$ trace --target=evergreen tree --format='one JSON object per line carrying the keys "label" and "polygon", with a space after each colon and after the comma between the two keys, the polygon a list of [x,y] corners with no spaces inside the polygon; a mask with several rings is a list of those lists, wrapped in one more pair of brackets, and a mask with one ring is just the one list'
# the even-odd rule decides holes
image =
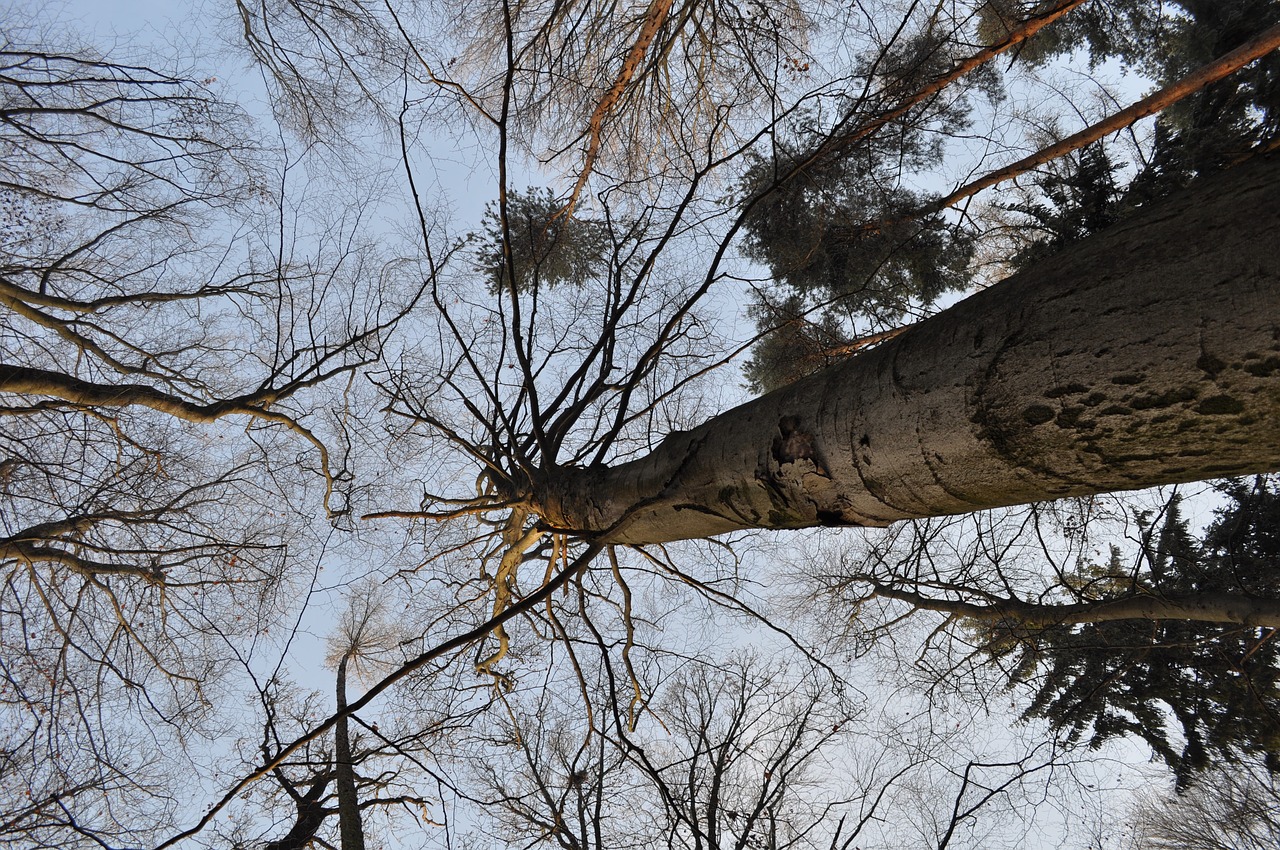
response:
{"label": "evergreen tree", "polygon": [[1112,161],[1105,147],[1099,143],[1083,149],[1077,157],[1069,157],[1059,161],[1058,166],[1036,175],[1035,183],[1044,199],[1011,205],[1007,209],[1027,216],[1028,226],[1036,236],[1011,258],[1011,266],[1020,269],[1116,222],[1123,215],[1124,205],[1115,177],[1120,165]]}
{"label": "evergreen tree", "polygon": [[[1088,734],[1091,747],[1123,734],[1140,735],[1174,770],[1181,788],[1198,772],[1243,754],[1261,756],[1272,771],[1280,772],[1280,646],[1273,629],[1233,626],[1182,620],[1124,620],[1089,624],[998,627],[986,634],[988,653],[1015,659],[1010,675],[1012,682],[1033,682],[1037,691],[1024,716],[1045,718],[1074,741]],[[1273,482],[1261,477],[1253,482],[1233,481],[1223,488],[1228,501],[1199,541],[1191,535],[1175,499],[1158,529],[1144,516],[1147,540],[1139,569],[1126,572],[1115,553],[1109,565],[1082,568],[1071,584],[1081,599],[1098,600],[1137,594],[1179,595],[1224,592],[1274,597],[1280,593],[1280,491]]]}
{"label": "evergreen tree", "polygon": [[[1158,116],[1147,153],[1128,186],[1121,186],[1116,177],[1123,164],[1112,162],[1101,143],[1085,149],[1079,156],[1058,161],[1034,180],[1044,199],[1008,207],[1027,216],[1029,242],[1011,261],[1015,270],[1122,219],[1137,208],[1187,185],[1194,177],[1229,167],[1257,152],[1271,150],[1280,142],[1280,57],[1273,53],[1174,105]],[[1019,58],[1036,64],[1072,50],[1087,49],[1095,63],[1113,57],[1152,76],[1159,85],[1168,84],[1235,48],[1280,21],[1280,3],[1269,0],[1176,0],[1157,12],[1148,4],[1125,2],[1092,4],[1052,25]],[[988,41],[1000,37],[1005,21],[1025,12],[1027,4],[1009,0],[992,0],[984,9],[978,30]]]}
{"label": "evergreen tree", "polygon": [[608,222],[578,215],[566,215],[565,206],[550,189],[529,187],[525,192],[511,191],[507,196],[505,228],[501,206],[496,202],[489,202],[483,217],[481,232],[470,234],[469,239],[475,243],[475,268],[487,278],[495,292],[510,283],[519,291],[567,284],[579,287],[606,270],[611,246]]}
{"label": "evergreen tree", "polygon": [[[1173,175],[1188,178],[1232,165],[1257,150],[1272,147],[1280,138],[1280,58],[1273,53],[1181,102],[1160,116],[1163,132],[1156,137],[1153,160],[1143,174],[1156,167],[1151,176],[1158,196],[1174,189]],[[1166,13],[1161,38],[1154,43],[1147,62],[1162,85],[1236,48],[1280,20],[1280,5],[1272,0],[1178,0],[1175,13]],[[1135,189],[1143,187],[1142,174]]]}
{"label": "evergreen tree", "polygon": [[[848,151],[835,143],[857,106],[826,122],[811,113],[795,123],[791,138],[777,139],[769,156],[759,156],[743,177],[747,255],[768,267],[775,284],[758,291],[751,312],[763,337],[745,371],[755,390],[773,389],[839,359],[860,333],[894,325],[914,309],[926,308],[942,294],[969,285],[976,233],[935,213],[922,216],[934,198],[900,185],[903,166],[919,170],[940,158],[940,139],[968,126],[970,101],[962,95],[946,104],[912,111]],[[1010,259],[1015,270],[1113,224],[1138,207],[1186,185],[1194,177],[1224,168],[1280,142],[1280,56],[1273,54],[1191,96],[1160,115],[1148,149],[1127,187],[1117,178],[1124,164],[1113,161],[1100,143],[1050,168],[1035,180],[1043,199],[1008,207],[1026,215],[1025,247]],[[1234,49],[1280,20],[1280,5],[1272,0],[1177,0],[1157,7],[1139,0],[1112,0],[1088,5],[1054,23],[1015,52],[1014,61],[1039,65],[1075,51],[1087,51],[1092,64],[1115,59],[1164,85]],[[944,67],[948,56],[922,34],[867,65],[868,74],[882,80],[885,95],[920,82]],[[976,35],[981,42],[996,43],[1044,3],[1021,0],[989,0],[976,15]],[[998,99],[1001,82],[989,67],[967,84]]]}
{"label": "evergreen tree", "polygon": [[969,265],[974,246],[974,232],[938,214],[920,217],[914,213],[932,201],[931,196],[901,186],[898,174],[903,159],[922,165],[939,155],[918,130],[902,127],[856,149],[824,155],[814,153],[825,134],[810,126],[799,134],[792,151],[778,150],[771,159],[757,158],[744,179],[749,212],[745,219],[746,255],[769,268],[775,285],[759,292],[751,312],[765,336],[747,369],[748,379],[757,390],[773,389],[828,364],[829,358],[856,338],[859,324],[875,326],[896,323],[914,307],[931,304],[944,293],[962,288],[970,282]]}

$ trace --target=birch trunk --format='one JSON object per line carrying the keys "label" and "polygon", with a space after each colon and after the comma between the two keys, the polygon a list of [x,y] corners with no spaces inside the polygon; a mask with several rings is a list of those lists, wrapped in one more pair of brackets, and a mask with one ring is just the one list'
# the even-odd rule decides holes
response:
{"label": "birch trunk", "polygon": [[955,514],[1028,502],[1280,469],[1280,159],[1254,161],[1196,185],[1128,221],[973,296],[866,353],[716,417],[691,431],[672,434],[645,458],[612,467],[555,470],[539,483],[538,505],[548,525],[612,543],[658,543],[754,528],[790,529],[824,525],[884,525],[900,519]]}

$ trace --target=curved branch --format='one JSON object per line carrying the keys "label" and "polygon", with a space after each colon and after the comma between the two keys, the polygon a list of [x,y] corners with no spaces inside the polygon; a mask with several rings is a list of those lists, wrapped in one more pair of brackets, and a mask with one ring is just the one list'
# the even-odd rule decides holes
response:
{"label": "curved branch", "polygon": [[0,559],[12,559],[30,564],[36,562],[57,563],[85,576],[104,575],[129,575],[140,576],[152,582],[164,582],[163,571],[158,567],[148,568],[138,565],[100,562],[84,558],[62,549],[34,545],[29,542],[10,540],[0,543]]}

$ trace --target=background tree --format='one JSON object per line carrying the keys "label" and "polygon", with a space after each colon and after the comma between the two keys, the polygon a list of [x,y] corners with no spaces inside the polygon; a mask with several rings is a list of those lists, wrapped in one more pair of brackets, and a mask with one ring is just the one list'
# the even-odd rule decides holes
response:
{"label": "background tree", "polygon": [[[1131,164],[1115,161],[1111,152],[1097,145],[1047,168],[1035,181],[1042,197],[1011,208],[1030,217],[1029,245],[1013,257],[1016,268],[1125,217],[1139,207],[1188,184],[1193,178],[1231,166],[1256,151],[1273,149],[1276,137],[1276,55],[1272,54],[1180,101],[1156,117],[1149,147],[1139,151],[1139,161]],[[1245,42],[1255,34],[1280,21],[1273,3],[1234,0],[1220,4],[1174,2],[1155,10],[1143,3],[1092,4],[1078,14],[1054,23],[1036,43],[1036,51],[1019,54],[1022,60],[1040,64],[1071,50],[1087,47],[1093,62],[1115,57],[1142,68],[1159,83],[1167,84]],[[998,21],[1017,14],[1016,4],[988,3],[981,12],[993,34],[1003,30]]]}
{"label": "background tree", "polygon": [[1274,844],[1280,834],[1274,773],[1246,760],[1227,767],[1217,767],[1198,777],[1192,786],[1179,793],[1149,794],[1140,799],[1132,814],[1136,824],[1134,846],[1140,850],[1162,850],[1175,847],[1195,850],[1261,850]]}
{"label": "background tree", "polygon": [[[923,38],[900,45],[888,44],[861,72],[885,88],[880,97],[852,96],[795,116],[774,137],[769,155],[754,155],[742,181],[746,256],[768,267],[773,285],[756,289],[755,318],[765,337],[746,370],[754,390],[774,389],[850,353],[848,346],[858,336],[891,328],[932,305],[941,295],[967,286],[975,232],[938,214],[916,215],[936,198],[903,186],[903,172],[922,171],[937,165],[944,155],[944,138],[964,131],[969,123],[970,91],[983,88],[988,98],[1000,97],[998,78],[987,67],[972,75],[951,98],[914,108],[855,146],[833,144],[856,118],[894,107],[893,98],[946,69],[947,48]],[[792,352],[797,336],[824,339],[825,345],[796,357]],[[813,326],[811,334],[787,332],[782,328]],[[766,335],[781,332],[782,341]]]}
{"label": "background tree", "polygon": [[[1280,726],[1277,722],[1275,626],[1225,626],[1188,620],[1124,620],[1034,629],[1013,626],[1007,635],[999,625],[991,631],[991,652],[1012,657],[1011,678],[1036,682],[1036,695],[1026,713],[1046,717],[1075,737],[1089,732],[1093,746],[1114,735],[1138,734],[1173,768],[1181,786],[1187,784],[1195,772],[1238,759],[1238,753],[1261,758],[1270,771],[1280,770]],[[1082,598],[1094,601],[1137,595],[1164,597],[1226,594],[1275,600],[1276,531],[1280,528],[1280,501],[1271,482],[1258,478],[1251,485],[1237,481],[1226,488],[1229,501],[1198,542],[1191,535],[1175,497],[1157,530],[1144,518],[1146,543],[1138,569],[1126,570],[1113,559],[1111,565],[1086,567],[1076,577]],[[1169,735],[1168,712],[1176,719],[1179,736]]]}
{"label": "background tree", "polygon": [[[5,452],[39,461],[5,467],[8,592],[3,635],[12,657],[14,788],[10,834],[55,846],[333,843],[344,821],[452,846],[482,836],[604,845],[596,822],[694,844],[712,833],[736,845],[901,839],[875,819],[908,809],[917,844],[995,846],[1001,822],[1034,822],[1050,768],[1071,758],[1039,724],[1017,742],[980,740],[934,700],[953,680],[896,696],[920,709],[805,726],[779,715],[827,719],[830,693],[859,681],[920,683],[889,653],[878,670],[813,623],[819,611],[789,617],[773,591],[787,576],[756,556],[763,534],[690,541],[735,530],[871,522],[1274,465],[1271,301],[1269,244],[1273,170],[1254,162],[1057,254],[1037,286],[994,288],[948,317],[892,337],[836,377],[810,378],[718,419],[741,395],[724,371],[753,343],[733,311],[757,290],[806,311],[838,294],[906,314],[962,279],[981,234],[945,208],[982,183],[1050,161],[1035,129],[993,91],[1028,91],[1017,56],[1081,0],[1020,8],[994,31],[984,3],[757,8],[495,4],[468,9],[339,1],[234,7],[229,34],[262,71],[275,121],[221,120],[209,75],[151,72],[37,35],[15,38],[16,70],[57,55],[92,73],[13,75],[18,105],[58,92],[80,93],[10,131],[19,154],[46,134],[10,180],[36,202],[56,184],[60,229],[26,227],[3,331],[23,344],[0,384],[13,427]],[[318,656],[347,586],[368,577],[404,610],[394,666],[357,696],[325,673],[287,693]],[[814,282],[772,289],[753,260],[755,215],[786,208],[822,224],[822,204],[840,214]],[[907,438],[948,410],[959,413],[980,451],[1002,455],[1006,476],[985,501],[939,479],[942,461],[977,470],[948,440],[926,452]],[[830,395],[881,417],[878,426],[828,440],[808,419],[825,408],[815,387],[887,375],[878,407],[871,391]],[[839,733],[866,743],[856,788],[833,795],[795,779]],[[765,672],[741,669],[729,644],[742,640],[828,676],[787,696]],[[839,306],[817,324],[848,350],[880,327]],[[830,506],[806,496],[858,479],[885,499]],[[441,178],[462,156],[475,169],[468,197],[449,197]],[[1254,37],[1196,86],[1248,64],[1270,42]],[[874,488],[910,459],[918,472],[901,497]],[[836,443],[876,461],[873,476],[834,464]],[[83,706],[138,706],[142,721],[100,719]],[[1077,298],[1048,310],[1008,294],[1035,290]],[[929,395],[942,386],[981,388],[982,404]],[[1093,440],[1134,433],[1148,445],[1127,453]],[[992,172],[1001,153],[1031,147],[1035,159]],[[110,540],[78,517],[114,510]],[[719,474],[737,474],[760,506],[727,491]],[[451,205],[495,197],[487,220],[478,204],[451,223]],[[1136,326],[1166,335],[1156,347],[1131,344]],[[146,509],[148,521],[118,532],[120,513]],[[1057,323],[1056,346],[1034,339],[1041,319]],[[105,186],[129,205],[85,206]],[[1100,364],[1081,327],[1117,353]],[[848,286],[829,272],[838,266],[871,276]],[[946,378],[986,357],[979,380]],[[1083,444],[1020,441],[1075,433]],[[734,438],[736,457],[701,452]],[[1184,343],[1182,361],[1167,358],[1164,339]],[[886,627],[872,636],[919,645]],[[845,535],[878,542],[896,530]]]}
{"label": "background tree", "polygon": [[[608,272],[606,263],[610,250],[610,230],[608,223],[564,215],[564,206],[549,189],[529,189],[525,193],[512,192],[507,196],[505,216],[499,205],[489,204],[482,222],[482,231],[471,236],[477,240],[477,270],[490,277],[495,293],[512,284],[518,289],[567,284],[582,287],[590,280]],[[509,274],[514,284],[506,279]]]}
{"label": "background tree", "polygon": [[1043,198],[1009,206],[1011,211],[1025,215],[1029,220],[1021,236],[1027,243],[1008,260],[1016,268],[1025,267],[1036,260],[1053,256],[1057,251],[1117,222],[1124,213],[1124,203],[1117,181],[1118,163],[1113,162],[1104,146],[1094,145],[1081,151],[1078,157],[1068,157],[1060,160],[1061,168],[1051,167],[1035,178],[1036,187]]}
{"label": "background tree", "polygon": [[[892,138],[871,136],[854,150],[821,156],[827,144],[811,119],[805,122],[810,143],[800,145],[802,168],[773,164],[773,174],[799,174],[747,221],[752,256],[769,264],[774,279],[810,296],[804,306],[762,289],[755,317],[764,337],[747,371],[755,389],[771,389],[853,352],[855,338],[891,329],[911,309],[926,309],[941,293],[970,284],[973,232],[968,222],[949,222],[931,208],[931,198],[896,188],[896,201],[840,195],[878,184],[896,187],[903,168],[919,170],[943,156],[942,138],[966,131],[975,110],[963,94],[910,112],[894,121]],[[1025,245],[1009,259],[1015,269],[1117,221],[1141,205],[1186,185],[1195,175],[1210,173],[1275,144],[1274,54],[1184,99],[1158,117],[1151,147],[1123,192],[1116,182],[1119,164],[1097,145],[1035,177],[1039,197],[1009,208],[1027,215],[1029,228],[1014,237]],[[1244,1],[1224,4],[1170,3],[1158,9],[1141,2],[1096,3],[1048,24],[1035,40],[1017,45],[1013,60],[1037,67],[1070,52],[1087,49],[1092,63],[1114,58],[1144,69],[1159,83],[1169,84],[1277,22],[1274,4]],[[916,80],[938,72],[946,53],[932,42],[906,43],[870,65],[874,73]],[[1038,4],[1001,1],[979,4],[977,35],[991,44],[1008,37]],[[1000,76],[987,65],[966,86],[991,98],[1004,95]],[[843,311],[841,321],[857,329],[831,341],[833,310]],[[859,157],[865,163],[881,158],[884,175],[873,177],[874,166],[851,166]],[[748,184],[761,183],[766,166],[749,171]],[[805,357],[787,356],[796,344]],[[796,333],[807,321],[813,331]],[[779,226],[804,221],[804,227]],[[863,256],[862,266],[849,262]]]}
{"label": "background tree", "polygon": [[0,184],[4,213],[0,275],[3,406],[0,410],[3,589],[5,751],[28,768],[4,827],[21,841],[67,846],[99,840],[140,842],[183,810],[169,774],[192,768],[179,742],[216,729],[234,646],[264,633],[287,606],[305,552],[313,547],[311,517],[342,514],[346,462],[341,444],[339,420],[322,401],[325,382],[369,364],[406,304],[387,293],[355,293],[370,245],[350,240],[364,212],[334,207],[327,236],[308,258],[304,235],[286,223],[306,198],[285,194],[295,162],[260,142],[243,110],[218,98],[211,84],[98,54],[79,44],[50,44],[52,24],[22,22],[14,11],[5,22]]}
{"label": "background tree", "polygon": [[351,736],[351,719],[347,714],[347,679],[349,670],[371,673],[378,661],[378,656],[393,650],[398,642],[394,628],[388,623],[382,589],[372,583],[354,588],[348,603],[348,608],[330,642],[329,662],[335,665],[337,723],[334,728],[334,760],[333,777],[337,792],[339,827],[342,850],[363,850],[365,841]]}
{"label": "background tree", "polygon": [[1261,477],[1250,484],[1239,480],[1223,487],[1228,500],[1199,540],[1191,536],[1176,493],[1157,519],[1150,512],[1137,515],[1138,551],[1129,563],[1114,544],[1106,564],[1080,558],[1074,563],[1045,554],[1052,570],[1020,574],[1016,566],[995,561],[993,572],[942,574],[902,565],[855,575],[848,580],[870,587],[870,598],[899,600],[920,609],[944,612],[967,635],[959,639],[1001,666],[1012,686],[1029,683],[1029,700],[1022,717],[1043,717],[1071,743],[1085,737],[1093,749],[1114,736],[1139,736],[1173,769],[1180,788],[1192,783],[1197,773],[1246,757],[1273,766],[1277,749],[1275,658],[1271,640],[1280,617],[1274,578],[1277,496],[1270,480]]}

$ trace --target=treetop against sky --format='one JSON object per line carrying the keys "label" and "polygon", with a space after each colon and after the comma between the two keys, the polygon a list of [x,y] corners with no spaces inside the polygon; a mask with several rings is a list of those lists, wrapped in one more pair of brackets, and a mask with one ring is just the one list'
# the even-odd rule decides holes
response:
{"label": "treetop against sky", "polygon": [[[759,847],[1158,846],[1158,821],[1121,835],[1131,782],[1174,781],[1184,790],[1232,763],[1256,779],[1280,763],[1271,650],[1276,592],[1269,579],[1280,450],[1280,121],[1280,9],[1265,0],[959,0],[941,3],[535,2],[209,2],[138,35],[83,8],[4,7],[0,28],[0,841],[16,846],[305,848],[374,846]],[[1184,520],[1197,492],[1210,519]],[[1219,795],[1271,792],[1262,779]]]}

